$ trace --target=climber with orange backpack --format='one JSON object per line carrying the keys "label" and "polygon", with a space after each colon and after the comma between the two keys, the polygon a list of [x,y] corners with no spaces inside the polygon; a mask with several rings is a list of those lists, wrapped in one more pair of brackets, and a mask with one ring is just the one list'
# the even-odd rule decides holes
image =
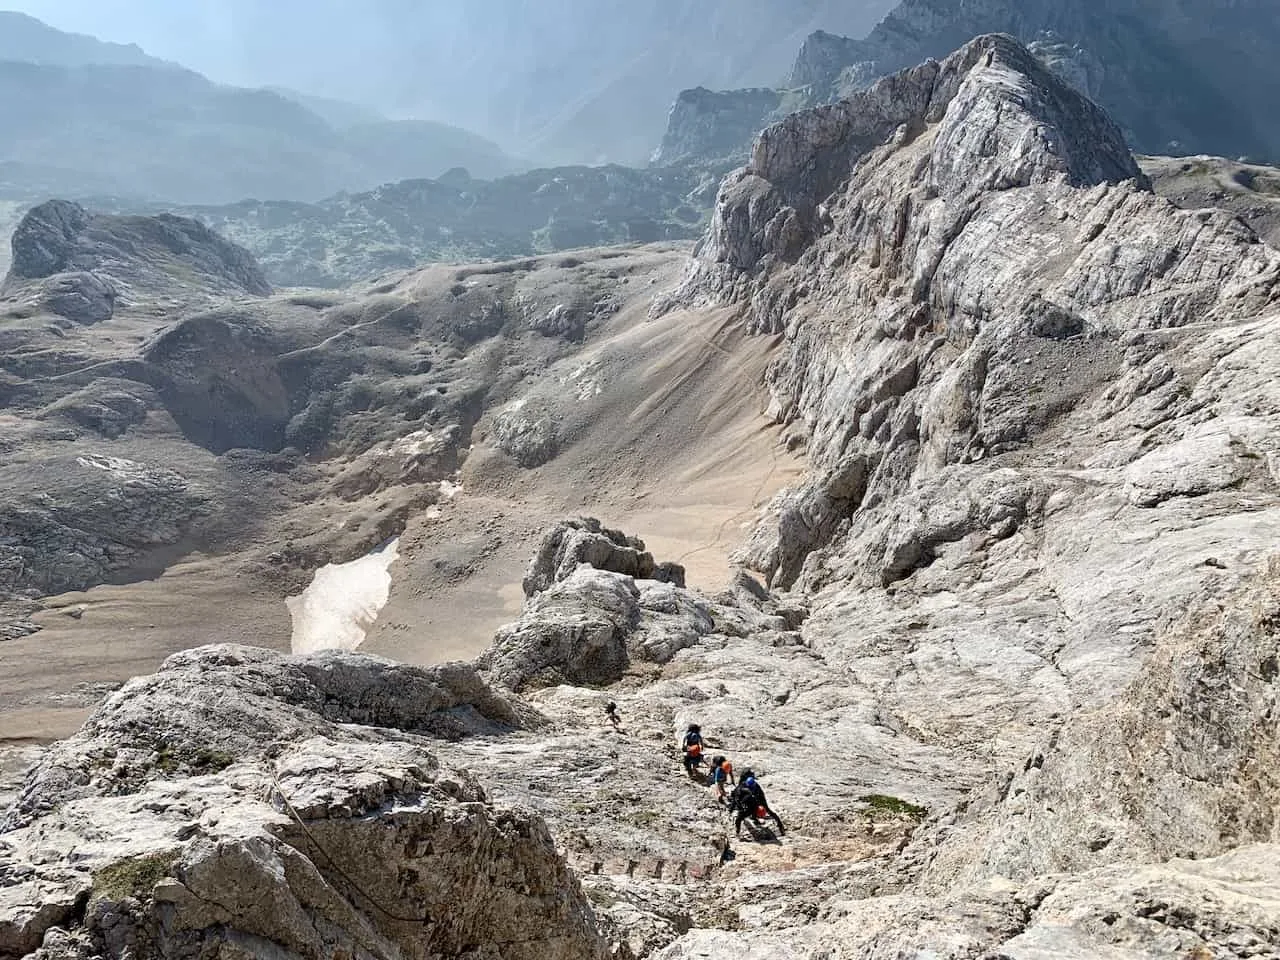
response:
{"label": "climber with orange backpack", "polygon": [[711,759],[710,781],[715,790],[717,802],[724,804],[727,800],[726,784],[736,785],[732,764],[728,759],[722,756],[716,756]]}
{"label": "climber with orange backpack", "polygon": [[736,811],[735,836],[740,837],[742,823],[750,818],[753,827],[763,826],[762,821],[769,817],[776,823],[778,836],[785,836],[785,829],[779,817],[769,806],[762,788],[756,780],[752,770],[748,769],[743,771],[741,780],[730,796],[731,808]]}
{"label": "climber with orange backpack", "polygon": [[689,775],[694,777],[697,773],[697,769],[703,761],[702,754],[703,745],[699,724],[690,724],[687,729],[682,744],[684,770]]}

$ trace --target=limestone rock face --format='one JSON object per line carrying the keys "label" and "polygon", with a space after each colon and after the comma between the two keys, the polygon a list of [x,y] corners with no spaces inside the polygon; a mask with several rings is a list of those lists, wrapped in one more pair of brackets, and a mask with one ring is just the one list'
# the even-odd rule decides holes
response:
{"label": "limestone rock face", "polygon": [[786,87],[812,87],[818,89],[828,89],[836,83],[841,73],[849,65],[868,58],[864,45],[858,41],[819,30],[808,36],[801,47],[786,82]]}
{"label": "limestone rock face", "polygon": [[[869,240],[911,244],[912,235],[871,237],[871,218],[880,220],[921,209],[902,229],[933,220],[929,242],[902,256],[903,282],[927,283],[950,245],[972,207],[985,192],[1064,181],[1073,186],[1145,180],[1114,125],[1101,110],[1054,79],[1016,41],[993,36],[975,41],[940,64],[930,62],[883,80],[868,91],[836,104],[799,112],[760,133],[748,165],[723,184],[712,226],[697,258],[703,268],[685,287],[692,296],[715,294],[730,300],[751,292],[748,279],[797,260],[812,243],[835,227],[832,192],[858,168],[857,180],[843,191],[877,205],[864,213],[851,209],[853,229]],[[903,155],[919,155],[923,169],[902,171]],[[842,233],[827,245],[859,239]],[[901,150],[881,146],[894,134]],[[777,311],[793,304],[773,296]],[[895,222],[881,222],[879,230],[891,231]],[[930,129],[922,144],[917,139],[927,125]],[[883,189],[893,183],[894,200]]]}
{"label": "limestone rock face", "polygon": [[779,92],[765,88],[725,92],[714,92],[701,87],[681,92],[672,108],[663,141],[651,160],[655,165],[668,166],[711,158],[739,159],[760,129],[763,119],[779,108],[783,98]]}
{"label": "limestone rock face", "polygon": [[[763,924],[732,949],[695,930],[657,956],[977,956],[1044,957],[1271,956],[1277,937],[1275,733],[1274,539],[1280,520],[1274,440],[1280,420],[1271,355],[1280,332],[1280,255],[1241,221],[1220,211],[1179,209],[1149,191],[1113,123],[1006,37],[980,38],[953,57],[887,78],[855,100],[800,113],[760,135],[750,164],[725,182],[712,226],[674,303],[738,304],[744,324],[779,338],[770,372],[771,412],[810,453],[809,479],[775,498],[738,555],[776,588],[805,596],[812,611],[801,631],[807,650],[849,673],[852,699],[912,742],[918,770],[967,758],[990,772],[958,802],[914,831],[871,897],[848,876],[833,885],[849,898],[818,912],[816,922]],[[939,805],[899,781],[885,791]]]}
{"label": "limestone rock face", "polygon": [[1274,558],[1258,581],[1197,613],[1158,645],[1129,689],[1105,707],[1076,716],[1029,755],[1026,765],[1004,786],[990,822],[974,829],[960,847],[984,838],[981,868],[1007,877],[1083,869],[1112,861],[1159,861],[1179,856],[1220,856],[1242,845],[1280,842],[1276,802],[1280,795],[1280,738],[1268,719],[1277,708],[1277,620],[1280,616],[1280,561]]}
{"label": "limestone rock face", "polygon": [[[1011,40],[979,39],[952,58],[887,79],[858,100],[797,115],[761,135],[752,165],[725,184],[715,223],[680,295],[687,302],[748,297],[750,322],[758,329],[786,334],[785,348],[769,374],[778,419],[802,423],[818,470],[805,490],[784,495],[772,506],[776,534],[757,534],[743,555],[784,586],[796,582],[805,556],[861,504],[886,524],[859,534],[867,579],[889,583],[930,561],[938,546],[986,529],[999,538],[1052,495],[1052,487],[1015,473],[993,488],[995,473],[965,466],[1016,449],[1112,381],[1091,419],[1112,421],[1129,404],[1151,405],[1150,386],[1172,341],[1140,333],[1200,319],[1246,316],[1276,302],[1280,258],[1237,221],[1218,213],[1181,211],[1150,195],[1118,132],[1102,113],[1057,81]],[[1189,447],[1134,462],[1124,480],[1135,502],[1155,503],[1181,492],[1220,490],[1238,480],[1234,454],[1216,454],[1216,474]],[[961,489],[980,472],[989,491],[962,495],[972,508],[944,507],[934,483]],[[894,519],[893,498],[915,486],[914,503]],[[890,105],[872,131],[861,126],[880,102]],[[1171,478],[1190,457],[1202,479]],[[1231,427],[1216,432],[1229,453]],[[889,138],[885,146],[871,146],[875,133]]]}
{"label": "limestone rock face", "polygon": [[297,658],[226,645],[173,657],[156,676],[131,683],[105,703],[79,736],[56,746],[32,773],[0,834],[0,955],[54,957],[298,956],[583,958],[605,956],[589,908],[540,819],[526,812],[494,808],[469,774],[443,767],[432,754],[434,739],[484,735],[519,727],[521,710],[490,692],[470,668],[460,664],[422,670],[358,655]]}
{"label": "limestone rock face", "polygon": [[1280,903],[1274,848],[1246,847],[1218,859],[1174,861],[1154,867],[1105,868],[1074,877],[1052,877],[1022,888],[997,879],[939,899],[896,895],[827,903],[817,921],[798,928],[751,931],[730,949],[725,946],[726,931],[695,931],[652,955],[657,960],[699,960],[734,957],[765,958],[868,957],[936,956],[954,960],[977,956],[1006,957],[1018,960],[1096,960],[1103,957],[1130,960],[1157,960],[1162,957],[1268,957],[1274,955],[1277,913]]}

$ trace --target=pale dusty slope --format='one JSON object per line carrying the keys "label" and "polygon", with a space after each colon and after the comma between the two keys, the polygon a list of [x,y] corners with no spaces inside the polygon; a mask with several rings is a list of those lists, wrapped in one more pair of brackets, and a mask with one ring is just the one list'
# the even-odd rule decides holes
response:
{"label": "pale dusty slope", "polygon": [[[76,728],[105,685],[151,670],[169,653],[225,638],[288,650],[292,628],[284,597],[298,594],[312,579],[307,558],[285,577],[271,558],[290,548],[341,562],[363,555],[384,539],[383,523],[402,534],[387,601],[364,646],[418,664],[476,655],[519,609],[518,583],[535,537],[546,524],[565,514],[588,512],[649,533],[657,550],[686,557],[694,581],[714,587],[727,579],[727,555],[760,504],[799,473],[801,460],[777,450],[777,430],[768,427],[758,384],[772,344],[746,339],[718,313],[648,319],[653,291],[674,283],[684,256],[678,249],[639,249],[579,254],[569,269],[556,266],[564,257],[528,262],[511,274],[530,303],[568,301],[604,282],[617,306],[589,323],[582,344],[532,335],[531,357],[514,335],[481,341],[458,363],[475,362],[470,378],[493,378],[481,388],[461,381],[480,403],[466,414],[477,421],[460,469],[398,478],[401,464],[393,442],[355,448],[307,471],[285,473],[290,483],[236,494],[272,505],[265,517],[247,500],[237,510],[254,524],[235,527],[218,544],[182,543],[152,569],[111,585],[47,597],[29,617],[40,632],[0,644],[0,712],[6,737],[63,737]],[[563,408],[561,453],[537,469],[523,470],[495,446],[484,410],[524,391]],[[90,435],[76,438],[77,450],[97,449],[175,467],[215,490],[231,458],[214,459],[202,448],[156,441],[154,428],[105,442]],[[455,285],[458,268],[436,267],[402,277],[393,296],[409,303],[431,303]],[[104,326],[71,332],[94,350],[132,350],[133,331],[155,320],[123,314]],[[461,484],[454,496],[438,495],[437,474]],[[47,444],[30,447],[32,458],[48,458],[55,452]],[[412,433],[415,428],[387,421],[388,435]],[[391,471],[391,481],[361,479]],[[406,508],[405,496],[428,501]]]}

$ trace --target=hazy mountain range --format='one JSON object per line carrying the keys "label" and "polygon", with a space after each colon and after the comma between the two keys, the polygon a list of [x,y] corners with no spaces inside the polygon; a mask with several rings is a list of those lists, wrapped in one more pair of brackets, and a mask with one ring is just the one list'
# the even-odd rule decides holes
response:
{"label": "hazy mountain range", "polygon": [[496,144],[467,130],[429,121],[389,120],[373,110],[283,90],[253,89],[216,84],[200,74],[146,55],[140,49],[57,31],[21,14],[0,13],[0,174],[0,193],[8,196],[108,194],[152,198],[173,202],[228,202],[249,197],[308,200],[406,178],[436,176],[458,165],[481,177],[501,176],[522,167]]}
{"label": "hazy mountain range", "polygon": [[216,80],[247,86],[275,86],[372,106],[387,115],[433,120],[477,131],[515,153],[548,163],[643,162],[660,141],[669,107],[680,89],[693,86],[728,87],[775,84],[785,76],[804,36],[817,29],[862,35],[893,6],[893,0],[638,0],[628,3],[583,0],[428,2],[375,0],[357,5],[349,0],[230,0],[175,4],[165,0],[10,0],[19,7],[59,27],[137,43],[151,53],[181,62]]}

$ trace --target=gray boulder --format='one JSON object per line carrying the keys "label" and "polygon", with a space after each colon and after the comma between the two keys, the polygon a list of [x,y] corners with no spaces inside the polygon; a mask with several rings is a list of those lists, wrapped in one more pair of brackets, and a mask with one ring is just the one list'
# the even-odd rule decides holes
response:
{"label": "gray boulder", "polygon": [[531,597],[568,578],[582,565],[642,580],[654,580],[684,587],[684,569],[675,563],[655,563],[653,556],[647,552],[643,541],[619,531],[606,528],[595,517],[563,520],[545,531],[538,549],[523,580],[523,587],[526,597]]}
{"label": "gray boulder", "polygon": [[559,452],[561,440],[555,423],[550,413],[536,403],[521,403],[496,415],[493,420],[493,434],[499,449],[511,457],[521,466],[527,469],[539,467],[553,460]]}
{"label": "gray boulder", "polygon": [[490,692],[467,666],[454,665],[421,670],[361,656],[297,658],[225,645],[172,657],[156,676],[132,682],[106,702],[79,735],[52,750],[31,775],[0,837],[0,956],[101,958],[219,956],[476,957],[502,943],[500,955],[518,960],[604,958],[604,947],[581,889],[558,855],[543,821],[527,812],[494,808],[470,776],[436,762],[430,737],[491,733],[518,725],[519,710]]}

